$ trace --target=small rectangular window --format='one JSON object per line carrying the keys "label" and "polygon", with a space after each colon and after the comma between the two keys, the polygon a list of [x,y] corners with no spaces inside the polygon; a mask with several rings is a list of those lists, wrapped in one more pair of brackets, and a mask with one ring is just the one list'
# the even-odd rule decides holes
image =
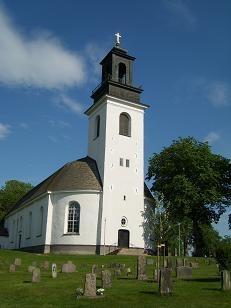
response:
{"label": "small rectangular window", "polygon": [[123,166],[123,158],[120,158],[120,166]]}
{"label": "small rectangular window", "polygon": [[129,159],[126,159],[126,167],[130,167],[130,163]]}

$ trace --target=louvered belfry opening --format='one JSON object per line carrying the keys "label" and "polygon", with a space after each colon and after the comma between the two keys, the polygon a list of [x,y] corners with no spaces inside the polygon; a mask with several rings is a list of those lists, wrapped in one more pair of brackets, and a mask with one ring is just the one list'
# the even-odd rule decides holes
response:
{"label": "louvered belfry opening", "polygon": [[119,122],[119,134],[122,135],[130,137],[131,135],[131,123],[129,115],[125,113],[121,113],[120,115]]}

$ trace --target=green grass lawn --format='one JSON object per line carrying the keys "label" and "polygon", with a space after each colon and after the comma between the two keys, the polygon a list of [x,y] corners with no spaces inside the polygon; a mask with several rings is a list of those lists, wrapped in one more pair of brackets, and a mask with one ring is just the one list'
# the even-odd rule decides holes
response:
{"label": "green grass lawn", "polygon": [[[12,251],[8,251],[0,250],[0,308],[11,307],[143,307],[174,307],[183,308],[198,307],[231,307],[231,292],[225,292],[221,291],[220,277],[217,274],[216,264],[212,262],[209,266],[204,258],[199,259],[200,267],[197,269],[193,269],[193,278],[190,280],[177,280],[173,272],[173,294],[170,296],[160,296],[158,293],[158,284],[152,281],[154,265],[147,265],[149,281],[138,281],[135,279],[136,273],[136,257],[130,256],[84,256],[50,255],[41,255]],[[91,271],[92,264],[104,265],[106,266],[112,263],[121,263],[125,264],[132,269],[131,277],[127,278],[124,274],[118,279],[113,279],[113,288],[105,291],[105,295],[103,298],[91,299],[84,298],[76,299],[75,290],[79,287],[83,288],[84,282],[85,274]],[[45,260],[56,263],[60,272],[61,265],[71,259],[77,265],[77,272],[68,274],[58,272],[58,277],[55,279],[51,278],[51,271],[41,269],[41,282],[31,284],[31,278],[32,274],[27,272],[27,267],[31,265],[32,261],[36,261],[38,265],[44,262]],[[9,267],[16,257],[22,258],[22,265],[13,273],[9,273]],[[101,281],[97,279],[97,287],[101,287]]]}

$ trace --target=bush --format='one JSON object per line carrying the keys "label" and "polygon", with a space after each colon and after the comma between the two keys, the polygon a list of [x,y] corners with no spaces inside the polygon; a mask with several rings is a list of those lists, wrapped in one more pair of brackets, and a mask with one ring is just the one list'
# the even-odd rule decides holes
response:
{"label": "bush", "polygon": [[218,246],[217,250],[216,251],[216,259],[219,265],[221,271],[222,270],[227,270],[231,271],[231,239],[229,238],[227,239],[223,239]]}

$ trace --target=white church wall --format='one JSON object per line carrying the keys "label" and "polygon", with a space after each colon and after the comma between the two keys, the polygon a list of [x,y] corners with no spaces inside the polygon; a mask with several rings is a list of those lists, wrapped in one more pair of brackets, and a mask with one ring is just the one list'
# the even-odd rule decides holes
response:
{"label": "white church wall", "polygon": [[[125,229],[130,231],[130,246],[144,248],[144,243],[142,223],[142,213],[144,209],[144,185],[143,181],[144,177],[143,170],[143,120],[144,112],[142,107],[117,99],[106,96],[100,108],[96,109],[91,115],[89,129],[89,156],[93,157],[101,167],[104,188],[103,191],[103,221],[106,217],[106,225],[101,227],[106,229],[105,244],[110,246],[114,246],[118,245],[118,229]],[[131,118],[131,137],[119,135],[119,117],[122,112],[127,112]],[[98,141],[93,139],[94,133],[94,117],[99,113],[102,121],[107,128],[102,132],[106,135],[100,136]],[[127,226],[121,226],[121,218],[126,216],[127,222]],[[101,243],[104,243],[103,229],[101,235]],[[123,167],[120,166],[120,158],[123,158]],[[126,167],[126,160],[129,160],[129,167]]]}
{"label": "white church wall", "polygon": [[16,211],[6,218],[5,222],[5,226],[9,232],[9,238],[8,249],[13,249],[24,248],[33,246],[44,245],[45,241],[46,226],[47,216],[48,200],[48,196],[44,196],[43,198],[38,199],[32,203]]}
{"label": "white church wall", "polygon": [[[130,231],[130,247],[136,247],[143,248],[144,244],[142,222],[142,212],[144,209],[144,185],[143,181],[144,177],[143,170],[143,119],[144,111],[135,107],[129,106],[117,99],[108,99],[107,103],[106,126],[107,124],[106,134],[105,157],[104,173],[103,214],[103,219],[106,218],[106,245],[118,245],[118,229],[125,229]],[[127,112],[131,118],[131,137],[119,135],[119,115],[123,112]],[[121,223],[122,216],[127,218],[127,225],[122,228]],[[123,167],[120,166],[120,158],[123,158]],[[129,167],[126,167],[126,159],[129,159]],[[103,231],[101,241],[103,244]]]}
{"label": "white church wall", "polygon": [[[100,223],[99,211],[100,197],[100,192],[84,192],[72,193],[65,192],[61,193],[57,193],[51,194],[51,202],[53,205],[53,219],[51,235],[51,245],[94,245],[98,244],[97,235],[99,232],[98,227],[98,223]],[[68,210],[69,202],[76,201],[80,204],[80,225],[79,234],[68,234],[67,230]]]}
{"label": "white church wall", "polygon": [[[100,107],[95,110],[89,117],[88,139],[88,155],[92,158],[96,160],[101,179],[103,182],[104,169],[104,165],[105,153],[104,149],[105,147],[106,125],[106,119],[107,105],[103,102]],[[99,135],[100,136],[96,137],[96,119],[98,115],[100,118],[100,130]]]}
{"label": "white church wall", "polygon": [[9,238],[5,236],[0,236],[0,249],[8,249],[9,245]]}

